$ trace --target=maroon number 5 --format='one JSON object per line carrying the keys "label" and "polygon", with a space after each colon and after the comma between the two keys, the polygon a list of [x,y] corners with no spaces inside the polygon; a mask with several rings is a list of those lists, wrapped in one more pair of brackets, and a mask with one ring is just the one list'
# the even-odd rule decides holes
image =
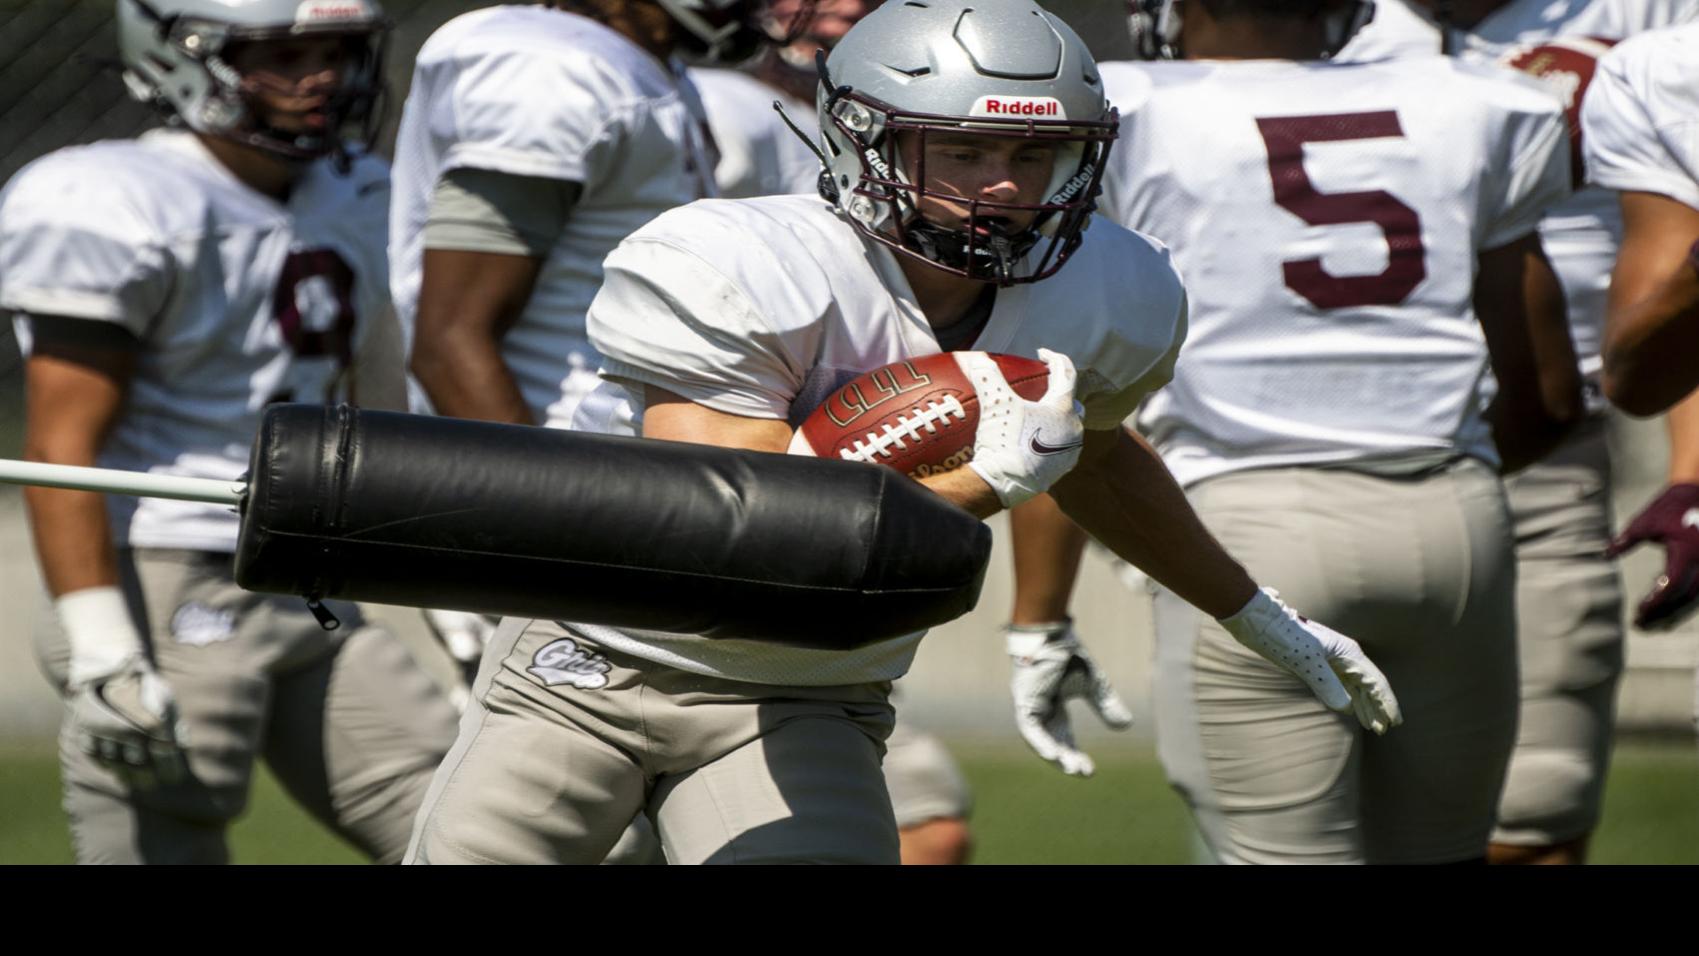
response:
{"label": "maroon number 5", "polygon": [[1384,190],[1326,193],[1316,191],[1303,166],[1303,144],[1404,136],[1395,111],[1256,119],[1266,149],[1275,202],[1312,226],[1373,222],[1383,231],[1388,248],[1387,267],[1377,275],[1333,276],[1323,268],[1319,257],[1282,262],[1285,284],[1322,310],[1374,305],[1397,305],[1426,277],[1420,222],[1417,212]]}

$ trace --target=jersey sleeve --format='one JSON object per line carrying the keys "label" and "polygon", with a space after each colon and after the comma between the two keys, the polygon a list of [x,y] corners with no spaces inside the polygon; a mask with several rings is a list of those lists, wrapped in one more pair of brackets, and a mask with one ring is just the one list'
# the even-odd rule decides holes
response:
{"label": "jersey sleeve", "polygon": [[[1672,57],[1660,56],[1664,48],[1648,41],[1622,44],[1602,58],[1582,107],[1583,141],[1589,181],[1610,190],[1657,193],[1699,210],[1699,87],[1699,69]],[[1691,45],[1676,48],[1691,52]]]}
{"label": "jersey sleeve", "polygon": [[603,284],[586,316],[591,341],[604,357],[604,377],[658,387],[716,411],[762,419],[786,419],[793,398],[800,392],[810,366],[805,357],[813,352],[805,330],[781,330],[741,286],[700,257],[664,239],[630,237],[605,260]]}
{"label": "jersey sleeve", "polygon": [[51,156],[22,171],[0,196],[0,310],[114,322],[141,338],[164,306],[171,291],[171,255],[165,242],[149,225],[146,216],[130,202],[118,180],[84,163]]}
{"label": "jersey sleeve", "polygon": [[1533,232],[1548,209],[1571,194],[1572,181],[1567,124],[1560,102],[1534,83],[1504,69],[1494,79],[1482,81],[1498,95],[1486,100],[1493,109],[1487,120],[1491,135],[1497,136],[1481,198],[1482,249],[1498,248]]}
{"label": "jersey sleeve", "polygon": [[1181,290],[1178,305],[1171,318],[1173,332],[1168,345],[1144,371],[1128,383],[1117,383],[1093,369],[1088,369],[1084,378],[1084,388],[1079,390],[1085,410],[1084,423],[1089,430],[1105,430],[1118,427],[1133,414],[1146,397],[1168,384],[1172,380],[1182,344],[1189,328],[1187,299]]}
{"label": "jersey sleeve", "polygon": [[528,50],[499,51],[470,51],[427,67],[439,75],[432,81],[450,85],[446,96],[431,97],[438,115],[431,119],[439,139],[450,144],[443,157],[443,170],[468,167],[515,175],[573,181],[589,185],[603,177],[616,152],[619,112],[609,107],[625,98],[599,88],[597,63],[589,58],[571,59]]}

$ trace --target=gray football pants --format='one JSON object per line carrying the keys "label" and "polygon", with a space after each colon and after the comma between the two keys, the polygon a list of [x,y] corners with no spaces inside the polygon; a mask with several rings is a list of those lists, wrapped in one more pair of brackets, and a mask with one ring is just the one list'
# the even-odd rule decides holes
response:
{"label": "gray football pants", "polygon": [[1521,720],[1492,841],[1512,845],[1549,846],[1587,835],[1599,822],[1612,738],[1615,690],[1624,665],[1621,586],[1615,562],[1602,556],[1611,535],[1610,491],[1611,475],[1605,417],[1592,417],[1552,455],[1505,481],[1515,528],[1518,569],[1517,604],[1521,691]]}
{"label": "gray football pants", "polygon": [[647,814],[671,863],[898,863],[897,831],[879,762],[893,719],[886,683],[821,688],[759,685],[701,676],[607,650],[554,622],[507,619],[489,644],[453,749],[434,778],[414,831],[409,863],[596,863],[605,857],[636,814]]}
{"label": "gray football pants", "polygon": [[[228,863],[227,827],[245,808],[256,757],[263,757],[291,796],[313,816],[378,862],[398,863],[432,772],[453,741],[456,713],[441,691],[390,633],[365,624],[353,604],[326,602],[343,624],[337,632],[325,632],[300,598],[254,594],[234,585],[229,554],[155,549],[119,552],[124,589],[156,667],[174,693],[187,734],[189,778],[180,784],[133,791],[61,734],[60,747],[65,806],[79,863]],[[63,689],[70,649],[56,623],[38,634],[38,653],[51,681]]]}
{"label": "gray football pants", "polygon": [[1388,478],[1334,469],[1272,469],[1221,476],[1189,488],[1188,495],[1204,522],[1260,584],[1275,587],[1294,609],[1357,640],[1387,676],[1401,704],[1405,723],[1379,738],[1321,705],[1304,684],[1237,643],[1215,622],[1165,591],[1156,596],[1158,750],[1171,782],[1187,801],[1215,858],[1236,863],[1442,863],[1484,856],[1514,735],[1517,708],[1513,557],[1502,484],[1487,467],[1470,459],[1418,477]]}

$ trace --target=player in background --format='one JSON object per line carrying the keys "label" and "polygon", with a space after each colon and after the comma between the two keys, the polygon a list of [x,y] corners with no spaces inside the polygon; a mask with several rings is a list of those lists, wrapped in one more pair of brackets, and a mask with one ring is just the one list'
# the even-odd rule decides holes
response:
{"label": "player in background", "polygon": [[[713,194],[715,155],[696,93],[679,57],[734,61],[754,54],[767,38],[764,0],[564,0],[554,3],[489,7],[463,15],[438,28],[418,55],[398,134],[390,253],[393,294],[414,378],[413,409],[456,417],[570,428],[579,404],[595,385],[598,359],[584,335],[584,312],[600,283],[602,259],[625,235],[666,209]],[[426,617],[455,657],[472,670],[493,625],[477,615],[433,610]]]}
{"label": "player in background", "polygon": [[[720,196],[731,199],[816,191],[821,163],[808,144],[817,140],[812,99],[817,78],[816,53],[830,48],[852,26],[883,0],[823,0],[815,5],[811,19],[792,42],[772,49],[738,69],[692,67],[688,74],[700,93],[718,155],[715,177]],[[773,0],[772,17],[785,23],[795,16],[801,0]],[[785,108],[783,119],[775,108],[776,101]]]}
{"label": "player in background", "polygon": [[[1519,640],[1523,710],[1492,852],[1494,863],[1581,863],[1601,813],[1613,732],[1615,690],[1623,668],[1622,593],[1615,563],[1603,553],[1611,537],[1611,470],[1604,399],[1599,388],[1601,337],[1622,223],[1614,196],[1598,186],[1580,185],[1572,197],[1553,207],[1541,223],[1541,240],[1562,284],[1585,384],[1589,416],[1570,438],[1548,457],[1506,481],[1517,536]],[[1383,0],[1377,11],[1397,10],[1399,17],[1377,17],[1341,56],[1367,58],[1424,35],[1449,53],[1476,63],[1501,62],[1519,50],[1554,41],[1587,51],[1696,17],[1699,6],[1694,0],[1584,0],[1556,5],[1540,0],[1466,0],[1450,3]],[[1556,68],[1546,78],[1575,117],[1586,91],[1579,74]],[[1675,446],[1699,425],[1699,404],[1678,406],[1666,420]],[[1699,479],[1699,456],[1672,454],[1672,495],[1680,500],[1680,486]],[[1642,604],[1641,621],[1657,621],[1660,596],[1655,593]]]}
{"label": "player in background", "polygon": [[[1602,189],[1580,186],[1572,196],[1553,206],[1540,223],[1541,240],[1562,286],[1584,381],[1588,415],[1568,439],[1545,458],[1506,480],[1517,542],[1518,576],[1517,599],[1522,706],[1518,735],[1490,853],[1494,863],[1580,863],[1600,816],[1611,743],[1615,688],[1623,666],[1620,584],[1615,565],[1604,553],[1610,538],[1610,469],[1603,401],[1598,385],[1600,338],[1620,223],[1614,200]],[[1471,63],[1497,64],[1537,44],[1557,41],[1586,56],[1625,36],[1692,18],[1699,8],[1692,0],[1617,0],[1553,5],[1535,0],[1481,0],[1449,4],[1381,0],[1372,20],[1347,43],[1337,59],[1366,62],[1447,51]],[[1545,78],[1575,118],[1585,89],[1583,75],[1555,67]],[[1674,432],[1690,412],[1678,412],[1669,419]]]}
{"label": "player in background", "polygon": [[[1624,225],[1621,248],[1613,271],[1604,347],[1604,388],[1608,398],[1632,414],[1646,415],[1668,408],[1691,411],[1699,381],[1699,134],[1699,24],[1652,32],[1619,45],[1602,59],[1582,114],[1589,180],[1618,194]],[[1654,589],[1637,607],[1637,627],[1669,628],[1691,612],[1699,595],[1699,455],[1699,422],[1671,411],[1670,486],[1629,524],[1611,548],[1617,554],[1648,541],[1664,546],[1667,564]]]}
{"label": "player in background", "polygon": [[[455,417],[569,428],[597,381],[598,357],[585,335],[584,314],[602,278],[602,260],[626,235],[667,209],[714,194],[715,153],[702,108],[681,58],[735,62],[755,54],[770,38],[765,0],[566,0],[531,6],[500,6],[467,13],[438,28],[419,53],[398,136],[391,256],[394,295],[418,388],[415,409]],[[479,614],[426,611],[426,620],[471,673],[495,624]],[[658,846],[634,833],[615,861],[659,860]],[[605,410],[628,423],[629,409]],[[792,11],[800,21],[811,3]]]}
{"label": "player in background", "polygon": [[[56,152],[23,169],[0,196],[0,307],[12,316],[27,355],[27,458],[233,481],[245,471],[261,411],[270,401],[403,400],[399,348],[377,349],[391,324],[385,256],[388,169],[343,136],[368,131],[380,81],[385,20],[369,0],[118,0],[119,46],[129,89],[164,112],[171,128]],[[330,604],[343,629],[328,632],[300,599],[246,593],[232,582],[238,519],[232,508],[32,487],[26,494],[38,556],[62,626],[40,646],[45,668],[67,698],[60,742],[65,804],[79,861],[109,863],[226,863],[225,829],[244,810],[255,759],[262,757],[303,808],[377,861],[397,862],[430,775],[454,737],[455,711],[392,635],[363,623],[354,605]]]}
{"label": "player in background", "polygon": [[1338,58],[1359,61],[1441,53],[1484,62],[1496,61],[1512,50],[1562,38],[1590,38],[1610,42],[1691,19],[1696,11],[1692,0],[1579,0],[1557,4],[1535,0],[1376,0],[1374,16],[1339,53]]}
{"label": "player in background", "polygon": [[[1253,644],[1303,672],[1330,704],[1383,731],[1399,720],[1387,683],[1348,638],[1292,615],[1256,585],[1204,531],[1154,454],[1119,424],[1144,395],[1167,380],[1185,328],[1185,293],[1157,245],[1104,221],[1084,231],[1114,125],[1088,52],[1067,26],[1028,1],[887,3],[857,24],[833,50],[816,107],[830,158],[833,202],[806,195],[695,203],[659,217],[616,248],[588,320],[611,391],[640,407],[643,436],[780,452],[788,448],[794,426],[846,380],[895,360],[967,346],[1048,359],[1051,389],[1036,403],[1017,398],[989,361],[976,365],[975,390],[999,412],[981,417],[972,464],[925,480],[936,493],[984,516],[1048,489],[1075,520]],[[409,854],[415,862],[596,860],[636,810],[652,816],[672,862],[897,862],[897,833],[878,758],[892,720],[887,683],[908,670],[919,633],[841,652],[546,621],[505,620],[491,644],[460,738],[434,784]],[[574,680],[552,679],[560,659],[574,660]],[[547,765],[531,757],[540,749],[561,755]]]}
{"label": "player in background", "polygon": [[[1579,383],[1556,284],[1534,229],[1544,208],[1567,193],[1569,173],[1561,112],[1539,89],[1439,57],[1358,66],[1327,61],[1367,11],[1353,1],[1199,0],[1162,7],[1160,45],[1188,63],[1105,64],[1105,85],[1123,120],[1101,207],[1109,218],[1169,243],[1192,298],[1192,330],[1171,384],[1149,400],[1137,418],[1209,527],[1261,577],[1316,615],[1360,635],[1399,692],[1407,724],[1382,740],[1362,735],[1166,592],[1156,597],[1158,732],[1162,761],[1216,857],[1225,862],[1458,862],[1483,858],[1516,724],[1513,574],[1508,516],[1496,470],[1514,470],[1548,451],[1579,414]],[[1078,552],[1060,532],[1020,542],[1027,563],[1072,569]],[[1066,587],[1030,588],[1058,616],[1066,609]],[[1500,383],[1492,409],[1482,416],[1488,360]]]}
{"label": "player in background", "polygon": [[[817,192],[822,163],[808,144],[819,140],[812,106],[804,102],[818,83],[816,52],[831,49],[847,30],[879,4],[879,0],[822,0],[805,30],[790,44],[772,50],[744,70],[692,68],[689,74],[701,92],[713,138],[720,154],[715,176],[721,195],[728,198]],[[967,820],[973,802],[966,778],[942,741],[898,714],[882,764],[892,798],[904,865],[966,864],[973,841]],[[774,11],[781,18],[798,0],[779,0]],[[795,130],[774,109],[775,96],[779,97]]]}

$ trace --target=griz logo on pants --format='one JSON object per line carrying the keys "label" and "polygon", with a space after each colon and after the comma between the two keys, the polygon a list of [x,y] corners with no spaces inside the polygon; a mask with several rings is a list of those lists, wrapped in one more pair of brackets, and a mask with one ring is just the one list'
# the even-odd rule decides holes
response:
{"label": "griz logo on pants", "polygon": [[600,689],[608,684],[607,674],[613,667],[605,656],[583,649],[573,639],[563,638],[549,643],[538,650],[534,656],[532,666],[526,670],[549,686],[569,684],[584,690]]}

